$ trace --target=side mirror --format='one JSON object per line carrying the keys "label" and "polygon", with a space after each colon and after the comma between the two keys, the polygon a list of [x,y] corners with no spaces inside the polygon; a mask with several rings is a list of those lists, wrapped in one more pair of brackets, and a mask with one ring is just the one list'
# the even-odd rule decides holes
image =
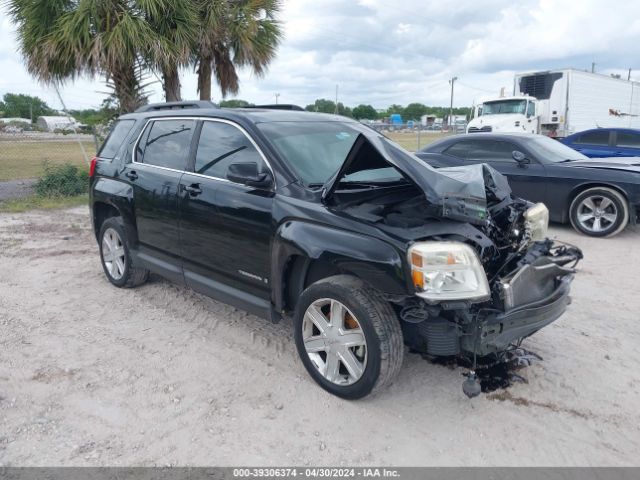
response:
{"label": "side mirror", "polygon": [[269,173],[259,173],[257,163],[253,162],[249,162],[245,163],[235,163],[228,166],[226,178],[231,181],[249,186],[259,188],[269,188],[273,183],[273,179]]}
{"label": "side mirror", "polygon": [[521,166],[523,166],[530,163],[530,161],[525,155],[523,152],[517,150],[513,150],[512,155],[513,159]]}

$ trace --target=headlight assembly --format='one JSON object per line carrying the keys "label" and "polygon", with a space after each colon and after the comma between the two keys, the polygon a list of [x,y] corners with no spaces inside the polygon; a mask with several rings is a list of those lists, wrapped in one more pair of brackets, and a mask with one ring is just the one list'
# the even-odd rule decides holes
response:
{"label": "headlight assembly", "polygon": [[525,228],[531,241],[537,241],[545,239],[547,237],[549,218],[549,212],[546,206],[542,203],[538,203],[527,210],[524,214],[525,224]]}
{"label": "headlight assembly", "polygon": [[465,300],[475,302],[484,301],[490,297],[490,292],[486,274],[475,251],[468,245],[458,242],[434,242],[429,241],[416,243],[409,248],[408,255],[414,285],[418,291],[417,295],[431,303],[449,300]]}

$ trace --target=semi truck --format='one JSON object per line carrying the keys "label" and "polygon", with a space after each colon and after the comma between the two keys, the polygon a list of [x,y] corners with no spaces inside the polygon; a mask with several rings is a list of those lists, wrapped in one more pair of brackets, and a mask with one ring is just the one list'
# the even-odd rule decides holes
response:
{"label": "semi truck", "polygon": [[560,138],[586,129],[604,127],[640,128],[640,83],[607,75],[570,69],[517,73],[514,79],[513,96],[500,95],[492,98],[486,98],[478,105],[474,107],[474,117],[467,126],[467,133],[486,132],[518,132],[537,133]]}

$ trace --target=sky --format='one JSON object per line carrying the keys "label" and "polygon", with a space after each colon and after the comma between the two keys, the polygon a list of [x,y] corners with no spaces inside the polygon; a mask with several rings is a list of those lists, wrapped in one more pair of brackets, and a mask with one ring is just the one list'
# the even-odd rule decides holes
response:
{"label": "sky", "polygon": [[[258,104],[275,102],[275,95],[279,93],[279,102],[305,106],[318,98],[335,99],[337,84],[339,101],[348,106],[370,104],[379,109],[395,104],[418,102],[433,106],[449,106],[451,92],[448,80],[455,76],[454,106],[469,106],[486,96],[497,95],[502,87],[511,93],[514,73],[561,68],[590,69],[593,62],[598,73],[620,73],[626,79],[629,67],[633,69],[631,77],[640,81],[640,2],[634,0],[621,2],[601,0],[493,0],[474,1],[461,0],[283,0],[283,8],[279,16],[285,33],[276,58],[262,78],[247,71],[242,71],[239,98]],[[0,96],[8,92],[38,95],[56,109],[61,106],[54,89],[40,84],[30,77],[19,54],[13,26],[0,5]],[[107,90],[103,78],[80,78],[61,87],[62,98],[69,109],[98,107]],[[181,73],[183,99],[197,98],[197,77],[190,69]],[[161,87],[159,81],[151,87],[151,101],[163,101]],[[213,101],[221,100],[220,91],[213,89]]]}

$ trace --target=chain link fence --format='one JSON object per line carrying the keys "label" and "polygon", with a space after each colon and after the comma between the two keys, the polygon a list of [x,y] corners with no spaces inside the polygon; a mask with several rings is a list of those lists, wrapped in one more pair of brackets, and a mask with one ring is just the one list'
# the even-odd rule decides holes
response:
{"label": "chain link fence", "polygon": [[456,123],[451,128],[431,125],[425,126],[412,122],[402,124],[374,123],[368,125],[402,146],[409,151],[415,152],[425,147],[435,141],[448,135],[465,133],[466,129],[466,123]]}
{"label": "chain link fence", "polygon": [[86,176],[90,160],[95,154],[99,139],[94,134],[44,132],[40,131],[32,131],[11,125],[0,124],[0,201],[25,197],[36,194],[53,196],[58,195],[66,196],[84,193],[82,189],[86,190],[87,183],[83,184],[78,180]]}

